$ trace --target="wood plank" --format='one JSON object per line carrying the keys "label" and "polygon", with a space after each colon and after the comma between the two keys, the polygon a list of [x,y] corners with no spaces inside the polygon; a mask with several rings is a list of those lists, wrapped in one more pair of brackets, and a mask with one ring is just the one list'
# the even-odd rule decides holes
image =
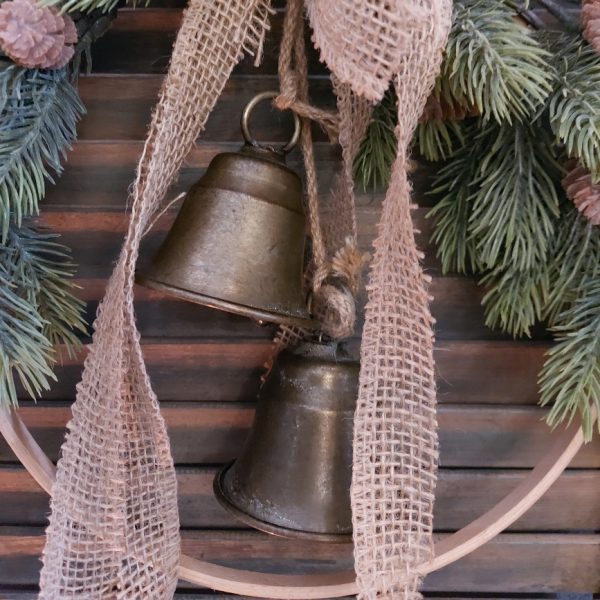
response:
{"label": "wood plank", "polygon": [[[531,407],[460,405],[442,405],[438,411],[441,459],[442,467],[517,468],[528,468],[536,464],[550,446],[551,440],[548,427],[542,419],[547,410]],[[177,464],[219,464],[234,459],[238,453],[253,419],[253,404],[164,403],[162,409],[169,430],[173,455]],[[55,460],[65,433],[64,428],[70,416],[69,406],[44,402],[37,405],[25,403],[20,410],[22,417],[43,449]],[[598,435],[593,441],[584,446],[571,465],[580,468],[600,468],[600,439]],[[0,461],[14,462],[15,458],[2,440],[0,444]]]}
{"label": "wood plank", "polygon": [[[182,10],[178,8],[158,8],[136,9],[122,8],[110,31],[92,46],[93,64],[94,72],[111,73],[162,73],[166,72],[175,36],[181,22]],[[254,57],[245,57],[235,69],[233,76],[252,74],[275,74],[277,70],[277,59],[282,27],[283,13],[279,10],[270,18],[270,30],[265,39],[263,59],[259,67],[254,67]],[[319,61],[317,52],[309,42],[309,70],[311,74],[326,74],[325,66]],[[311,36],[307,33],[307,42]]]}
{"label": "wood plank", "polygon": [[[109,277],[119,253],[128,227],[129,217],[127,213],[114,211],[45,211],[34,221],[61,234],[63,243],[70,247],[79,267],[78,272],[80,277],[91,278]],[[157,251],[174,221],[178,211],[174,209],[164,214],[146,236],[142,244],[140,264],[144,265]],[[361,207],[357,210],[358,228],[358,245],[363,252],[370,252],[379,219],[379,211],[377,207]],[[427,242],[432,221],[425,218],[427,209],[414,210],[415,227],[422,233],[417,236],[417,242],[425,251],[424,267],[432,274],[439,274],[439,262],[436,257],[435,248],[429,246]]]}
{"label": "wood plank", "polygon": [[[156,102],[163,77],[159,75],[92,75],[80,77],[79,90],[87,111],[78,128],[78,138],[88,140],[145,140],[152,110]],[[251,98],[260,92],[279,89],[276,76],[255,76],[240,78],[233,78],[228,81],[221,97],[209,118],[202,136],[205,141],[229,141],[241,143],[242,139],[239,122],[243,108]],[[292,127],[292,120],[289,114],[271,110],[265,102],[252,113],[252,130],[257,140],[267,142],[280,142],[289,140]],[[328,78],[318,78],[311,81],[311,92],[314,103],[323,108],[331,108],[335,105]],[[326,141],[326,136],[317,125],[314,129],[315,140]]]}
{"label": "wood plank", "polygon": [[[518,532],[600,531],[600,470],[567,470],[534,507],[509,529]],[[502,498],[525,477],[525,472],[517,470],[440,469],[437,485],[434,524],[437,531],[454,531],[463,527]],[[212,492],[212,483],[218,467],[178,468],[179,512],[182,527],[198,529],[242,529],[245,527],[219,505]],[[22,467],[4,466],[0,468],[0,495],[3,501],[0,513],[0,525],[46,526],[49,509],[49,498]]]}
{"label": "wood plank", "polygon": [[[271,351],[271,342],[267,340],[225,340],[192,341],[184,340],[146,341],[143,346],[145,359],[154,389],[161,399],[173,401],[190,401],[227,402],[248,400],[256,396],[263,367]],[[516,404],[538,404],[537,377],[545,352],[550,346],[545,343],[502,341],[438,341],[435,348],[438,396],[439,403]],[[42,397],[46,400],[72,400],[75,396],[75,386],[80,380],[85,350],[72,359],[63,351],[59,351],[62,358],[55,371],[58,379]],[[355,359],[359,360],[359,340],[353,340],[344,346]]]}
{"label": "wood plank", "polygon": [[[113,261],[117,259],[129,222],[129,215],[122,211],[45,211],[34,221],[61,234],[64,242],[71,248],[80,265],[81,277],[105,277],[111,274]],[[378,206],[361,207],[357,210],[358,228],[358,245],[364,251],[370,251],[372,239],[375,237],[379,214]],[[142,261],[156,252],[178,213],[178,205],[158,219],[152,230],[145,237],[142,248]],[[419,245],[425,248],[429,232],[431,221],[425,218],[427,209],[414,210],[415,226],[422,234],[418,237]],[[435,255],[435,250],[431,249],[424,265],[430,269],[438,265]]]}
{"label": "wood plank", "polygon": [[[79,140],[69,154],[65,170],[54,186],[49,186],[43,205],[44,209],[77,210],[94,208],[98,210],[123,210],[126,205],[129,187],[134,178],[136,166],[143,147],[143,141],[93,141]],[[218,153],[239,151],[241,141],[229,142],[209,142],[201,140],[188,155],[177,182],[171,192],[172,197],[188,189],[203,174],[211,159]],[[325,195],[330,189],[339,159],[339,147],[327,143],[319,142],[314,145],[320,188]],[[434,204],[434,198],[425,192],[430,188],[428,181],[436,167],[426,163],[418,163],[411,175],[414,201],[423,206]],[[383,197],[383,190],[363,190],[360,186],[357,190],[357,205],[362,206],[378,205]],[[303,171],[301,156],[298,150],[294,150],[287,156],[287,164],[301,176]]]}
{"label": "wood plank", "polygon": [[[162,293],[151,291],[138,285],[135,290],[137,323],[143,338],[203,338],[234,338],[271,339],[275,330],[272,326],[259,326],[247,318],[203,307],[189,302],[173,299]],[[435,330],[437,339],[441,341],[454,340],[510,340],[509,336],[498,331],[489,329],[485,324],[481,300],[484,291],[473,280],[462,277],[442,277],[433,279],[430,289],[433,299],[431,309],[436,321]],[[86,317],[88,324],[93,322],[99,301],[103,295],[106,283],[105,279],[76,279],[75,283],[81,287],[76,293],[87,302]],[[551,335],[540,326],[532,329],[532,340],[548,340]],[[360,311],[356,327],[357,336],[362,329],[362,315]],[[358,302],[361,307],[365,299],[363,290]]]}
{"label": "wood plank", "polygon": [[[427,577],[424,583],[425,592],[525,592],[533,590],[539,593],[564,591],[593,593],[600,590],[600,571],[596,568],[600,561],[600,535],[586,534],[502,534],[469,556]],[[345,545],[317,544],[271,537],[258,532],[182,531],[182,548],[185,553],[206,560],[217,561],[230,566],[248,569],[293,573],[337,570],[351,565],[351,546]],[[0,578],[4,585],[36,585],[40,566],[39,556],[43,547],[44,539],[41,529],[3,528],[0,537]],[[181,588],[190,586],[182,582]]]}

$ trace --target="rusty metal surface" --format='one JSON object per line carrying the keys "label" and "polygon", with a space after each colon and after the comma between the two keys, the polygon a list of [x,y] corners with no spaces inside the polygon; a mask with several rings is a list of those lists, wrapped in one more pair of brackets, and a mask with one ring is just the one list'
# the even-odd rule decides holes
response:
{"label": "rusty metal surface", "polygon": [[349,360],[335,344],[303,343],[294,351],[283,351],[260,395],[253,427],[239,458],[216,476],[214,489],[219,501],[242,522],[276,535],[328,542],[351,542],[352,523],[349,492],[351,479],[353,418],[357,395],[359,364]]}
{"label": "rusty metal surface", "polygon": [[316,326],[309,315],[303,287],[304,251],[306,220],[303,212],[300,178],[284,164],[284,155],[269,149],[244,146],[240,152],[219,154],[212,160],[206,173],[190,190],[170,231],[146,272],[138,273],[137,282],[190,301],[250,317],[257,320],[304,327]]}

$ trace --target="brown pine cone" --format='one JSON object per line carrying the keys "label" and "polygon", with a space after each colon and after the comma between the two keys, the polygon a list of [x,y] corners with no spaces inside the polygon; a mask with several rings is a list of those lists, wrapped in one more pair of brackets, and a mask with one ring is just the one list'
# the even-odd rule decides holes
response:
{"label": "brown pine cone", "polygon": [[76,32],[74,23],[68,15],[61,16],[56,9],[37,6],[33,0],[8,0],[0,4],[0,47],[4,53],[19,65],[30,68],[45,68],[52,69],[64,67],[74,54],[73,45],[76,41]]}
{"label": "brown pine cone", "polygon": [[594,48],[598,52],[600,52],[600,0],[584,0],[580,16],[583,29],[583,36]]}
{"label": "brown pine cone", "polygon": [[600,225],[600,184],[593,184],[590,172],[581,166],[575,165],[562,180],[562,185],[566,192],[568,198],[573,201],[579,211],[594,225]]}

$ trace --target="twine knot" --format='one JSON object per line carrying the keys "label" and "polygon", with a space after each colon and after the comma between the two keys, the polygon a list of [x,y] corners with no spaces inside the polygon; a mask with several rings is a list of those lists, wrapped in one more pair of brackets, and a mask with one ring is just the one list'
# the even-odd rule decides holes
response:
{"label": "twine knot", "polygon": [[321,322],[321,330],[331,337],[337,339],[347,337],[353,334],[356,320],[356,296],[360,286],[362,269],[369,260],[369,255],[361,252],[354,244],[352,238],[348,237],[344,246],[337,250],[332,260],[319,266],[315,271],[313,279],[313,297],[312,306],[314,314]]}
{"label": "twine knot", "polygon": [[339,281],[330,283],[325,283],[317,290],[313,294],[312,308],[315,315],[319,320],[321,324],[321,330],[329,336],[335,339],[340,339],[353,335],[356,318],[356,305],[354,297],[348,288]]}

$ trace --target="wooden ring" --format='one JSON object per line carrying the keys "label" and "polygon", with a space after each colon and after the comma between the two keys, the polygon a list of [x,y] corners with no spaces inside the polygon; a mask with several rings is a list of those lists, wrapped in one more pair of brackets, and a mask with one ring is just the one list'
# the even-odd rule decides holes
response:
{"label": "wooden ring", "polygon": [[[480,547],[520,518],[548,489],[559,477],[583,444],[583,432],[579,425],[574,424],[552,435],[557,438],[550,450],[522,482],[502,500],[486,513],[436,545],[434,558],[420,567],[420,574],[425,575],[452,563]],[[354,572],[350,571],[315,575],[283,575],[255,572],[221,566],[182,555],[179,567],[179,577],[190,583],[228,593],[275,599],[311,600],[355,595],[357,591]],[[15,410],[0,410],[0,431],[19,460],[40,486],[50,494],[55,477],[56,468],[37,443]]]}

